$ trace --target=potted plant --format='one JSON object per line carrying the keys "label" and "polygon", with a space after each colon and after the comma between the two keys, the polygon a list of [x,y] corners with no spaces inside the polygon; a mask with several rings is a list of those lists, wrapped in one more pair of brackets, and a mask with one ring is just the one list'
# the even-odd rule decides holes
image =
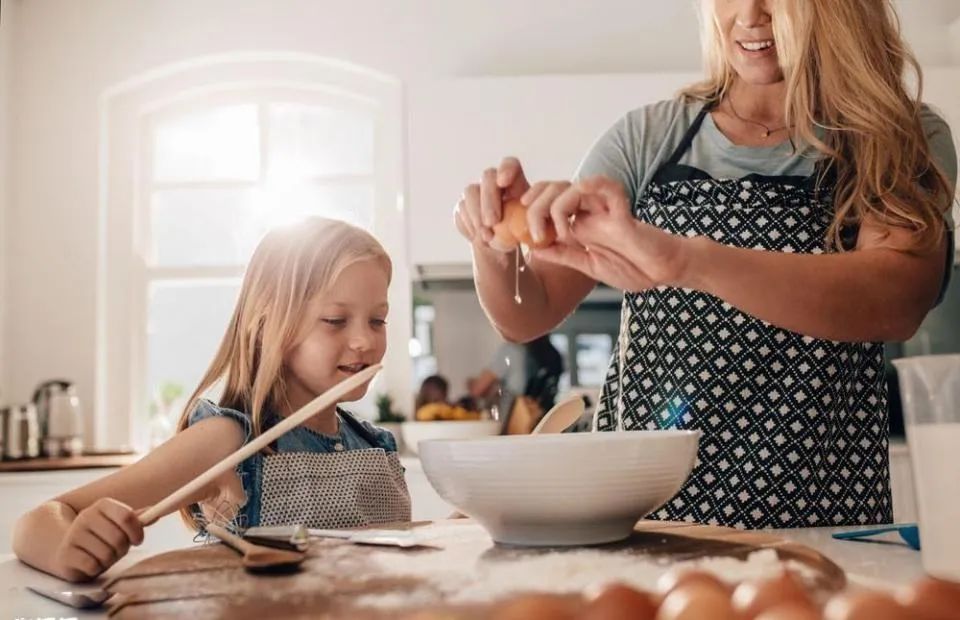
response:
{"label": "potted plant", "polygon": [[392,399],[389,394],[382,393],[376,398],[377,416],[376,425],[391,432],[396,440],[398,448],[398,452],[402,453],[403,451],[401,428],[401,424],[405,419],[403,415],[393,410],[393,404]]}

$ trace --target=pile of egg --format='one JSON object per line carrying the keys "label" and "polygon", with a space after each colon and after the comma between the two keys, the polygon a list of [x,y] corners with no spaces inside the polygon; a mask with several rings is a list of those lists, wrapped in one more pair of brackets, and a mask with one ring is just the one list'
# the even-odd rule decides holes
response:
{"label": "pile of egg", "polygon": [[[835,595],[821,605],[793,573],[786,572],[779,576],[757,581],[747,581],[732,587],[709,573],[696,571],[663,575],[655,593],[644,592],[622,584],[609,584],[582,597],[552,594],[532,594],[517,596],[496,604],[488,618],[495,620],[960,620],[960,584],[928,578],[918,581],[892,594],[863,590],[851,591]],[[455,612],[413,614],[408,620],[460,620]]]}

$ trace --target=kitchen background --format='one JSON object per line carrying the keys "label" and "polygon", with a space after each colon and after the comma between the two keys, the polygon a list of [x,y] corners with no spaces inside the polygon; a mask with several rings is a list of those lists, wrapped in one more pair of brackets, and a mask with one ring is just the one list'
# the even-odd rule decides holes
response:
{"label": "kitchen background", "polygon": [[[669,96],[699,73],[699,47],[693,1],[613,0],[490,0],[480,2],[357,0],[202,0],[3,0],[0,15],[0,404],[26,402],[41,379],[70,378],[84,407],[85,442],[94,447],[145,446],[165,434],[183,391],[191,389],[219,340],[249,251],[265,228],[307,212],[334,214],[373,228],[396,260],[387,369],[359,410],[373,417],[376,393],[390,393],[399,410],[409,415],[418,380],[434,371],[449,377],[453,397],[464,391],[467,378],[489,365],[499,342],[477,303],[469,274],[469,250],[453,229],[450,213],[462,187],[506,153],[521,156],[533,177],[568,177],[590,144],[617,117],[633,107]],[[905,33],[927,73],[926,98],[960,129],[960,1],[904,0],[898,3]],[[570,368],[564,385],[592,390],[601,379],[617,322],[618,295],[600,288],[552,338]],[[960,283],[956,277],[946,299],[909,343],[891,347],[891,355],[960,351]]]}

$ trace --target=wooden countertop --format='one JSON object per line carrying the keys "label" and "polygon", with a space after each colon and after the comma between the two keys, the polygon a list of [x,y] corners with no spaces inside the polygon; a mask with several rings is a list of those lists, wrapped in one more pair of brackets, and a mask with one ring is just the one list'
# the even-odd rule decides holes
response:
{"label": "wooden countertop", "polygon": [[120,467],[130,464],[138,460],[143,455],[136,453],[108,453],[106,454],[87,454],[76,457],[44,458],[36,458],[0,461],[0,473],[36,471],[47,471],[81,469]]}

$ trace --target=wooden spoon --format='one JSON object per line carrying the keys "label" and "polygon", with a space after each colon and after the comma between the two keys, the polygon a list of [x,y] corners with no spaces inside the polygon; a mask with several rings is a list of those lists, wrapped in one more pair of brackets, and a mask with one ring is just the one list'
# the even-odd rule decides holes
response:
{"label": "wooden spoon", "polygon": [[533,430],[531,434],[540,434],[561,433],[571,426],[583,415],[585,408],[583,400],[580,395],[573,395],[558,403],[547,412]]}
{"label": "wooden spoon", "polygon": [[257,571],[286,569],[298,566],[306,557],[304,553],[256,545],[233,534],[221,526],[214,524],[206,524],[206,531],[215,536],[227,545],[243,555],[243,567],[251,571]]}
{"label": "wooden spoon", "polygon": [[380,364],[374,364],[338,383],[262,434],[258,436],[162,500],[139,515],[140,522],[145,526],[150,525],[162,516],[182,506],[195,493],[250,456],[256,453],[285,433],[326,408],[335,404],[352,390],[371,380],[382,367]]}

